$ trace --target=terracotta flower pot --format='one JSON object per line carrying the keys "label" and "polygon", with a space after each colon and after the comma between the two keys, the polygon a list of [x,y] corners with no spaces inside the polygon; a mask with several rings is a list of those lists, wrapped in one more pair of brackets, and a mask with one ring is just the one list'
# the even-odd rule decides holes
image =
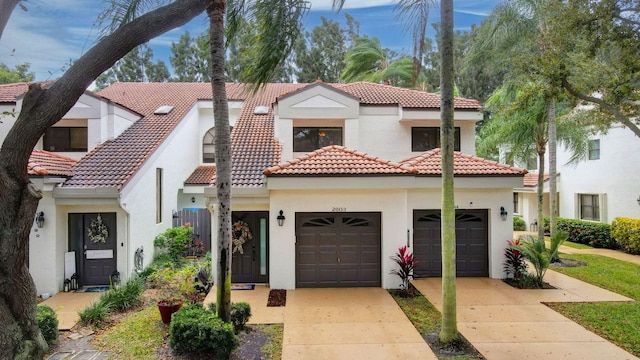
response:
{"label": "terracotta flower pot", "polygon": [[181,308],[183,304],[181,300],[168,300],[161,300],[157,303],[161,316],[162,322],[165,324],[169,324],[171,320],[171,315],[176,312]]}

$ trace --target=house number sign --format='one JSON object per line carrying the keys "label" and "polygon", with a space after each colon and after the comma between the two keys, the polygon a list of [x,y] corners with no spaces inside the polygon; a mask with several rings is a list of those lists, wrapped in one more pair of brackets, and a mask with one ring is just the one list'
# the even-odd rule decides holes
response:
{"label": "house number sign", "polygon": [[347,211],[346,207],[332,207],[332,212],[345,212]]}

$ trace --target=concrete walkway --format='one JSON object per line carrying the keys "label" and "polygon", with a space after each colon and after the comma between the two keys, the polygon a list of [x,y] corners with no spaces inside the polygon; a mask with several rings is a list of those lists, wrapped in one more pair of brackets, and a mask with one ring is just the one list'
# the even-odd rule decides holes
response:
{"label": "concrete walkway", "polygon": [[82,310],[87,306],[91,304],[99,298],[102,293],[96,292],[83,292],[79,293],[73,292],[59,292],[48,299],[40,303],[40,305],[47,305],[53,309],[56,313],[59,321],[58,328],[60,330],[70,330],[79,320],[78,312]]}
{"label": "concrete walkway", "polygon": [[[311,289],[299,289],[287,291],[286,307],[266,307],[269,287],[257,285],[254,290],[235,290],[231,292],[232,302],[246,301],[251,305],[252,315],[249,324],[264,323],[284,323],[282,360],[324,359],[365,359],[370,360],[381,359],[437,359],[429,347],[387,291],[381,288]],[[204,303],[215,301],[215,291],[212,290]]]}
{"label": "concrete walkway", "polygon": [[[533,359],[553,360],[557,359],[612,360],[637,358],[604,339],[596,335],[544,305],[543,302],[633,301],[628,298],[572,278],[550,270],[544,279],[558,289],[528,290],[516,289],[496,279],[480,278],[458,278],[456,282],[457,286],[457,311],[459,331],[489,360]],[[440,310],[442,310],[441,278],[436,278],[414,280],[412,284]]]}

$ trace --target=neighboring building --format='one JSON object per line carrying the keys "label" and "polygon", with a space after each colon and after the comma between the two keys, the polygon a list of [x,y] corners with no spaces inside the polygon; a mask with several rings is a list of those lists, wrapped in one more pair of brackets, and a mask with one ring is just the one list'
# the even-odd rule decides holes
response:
{"label": "neighboring building", "polygon": [[[390,259],[401,245],[410,245],[421,265],[416,272],[418,276],[440,276],[440,232],[441,178],[439,140],[439,95],[369,83],[333,84],[318,82],[310,84],[268,84],[253,95],[238,84],[227,84],[232,144],[233,222],[243,221],[253,236],[233,254],[232,282],[269,283],[272,288],[363,286],[399,287],[399,280],[389,273],[395,265]],[[214,125],[210,83],[116,83],[94,95],[88,92],[61,122],[67,128],[86,123],[88,154],[62,154],[80,156],[71,176],[65,175],[47,194],[37,210],[46,212],[46,225],[31,237],[31,267],[39,292],[58,292],[63,286],[66,251],[75,250],[75,266],[82,284],[104,284],[111,272],[118,270],[124,279],[133,271],[135,250],[145,248],[145,264],[150,263],[154,236],[172,226],[174,212],[189,208],[205,208],[211,210],[211,228],[216,229],[215,152],[213,148]],[[457,260],[459,276],[503,277],[503,252],[512,231],[510,206],[514,188],[522,187],[525,170],[474,157],[475,123],[482,118],[477,100],[455,99],[456,150]],[[96,108],[96,113],[74,115],[76,107]],[[46,258],[33,254],[45,248]],[[99,144],[89,145],[92,133]],[[98,230],[108,229],[104,237]]]}
{"label": "neighboring building", "polygon": [[[640,218],[640,157],[640,139],[630,130],[620,126],[614,126],[606,132],[590,136],[587,159],[576,164],[567,164],[572,154],[560,145],[558,149],[557,161],[558,167],[557,185],[559,210],[560,217],[605,223],[610,223],[617,217]],[[540,223],[537,218],[537,201],[536,195],[538,178],[537,169],[530,169],[524,180],[524,187],[514,189],[514,213],[524,219],[532,231],[535,227],[530,224]],[[545,173],[543,202],[544,216],[549,217],[549,174]],[[548,159],[545,166],[548,170]]]}

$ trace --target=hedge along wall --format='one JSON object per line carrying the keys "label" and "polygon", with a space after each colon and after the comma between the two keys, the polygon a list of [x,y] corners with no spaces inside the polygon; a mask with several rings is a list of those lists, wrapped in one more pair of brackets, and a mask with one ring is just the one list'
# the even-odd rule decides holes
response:
{"label": "hedge along wall", "polygon": [[[587,245],[598,248],[618,249],[620,246],[611,236],[611,225],[580,220],[561,218],[557,218],[557,227],[559,231],[567,232],[569,235],[568,241]],[[549,218],[545,218],[544,223],[545,231],[549,232]]]}
{"label": "hedge along wall", "polygon": [[616,217],[611,224],[611,235],[621,246],[626,252],[633,254],[640,254],[640,219],[636,219],[620,217]]}

